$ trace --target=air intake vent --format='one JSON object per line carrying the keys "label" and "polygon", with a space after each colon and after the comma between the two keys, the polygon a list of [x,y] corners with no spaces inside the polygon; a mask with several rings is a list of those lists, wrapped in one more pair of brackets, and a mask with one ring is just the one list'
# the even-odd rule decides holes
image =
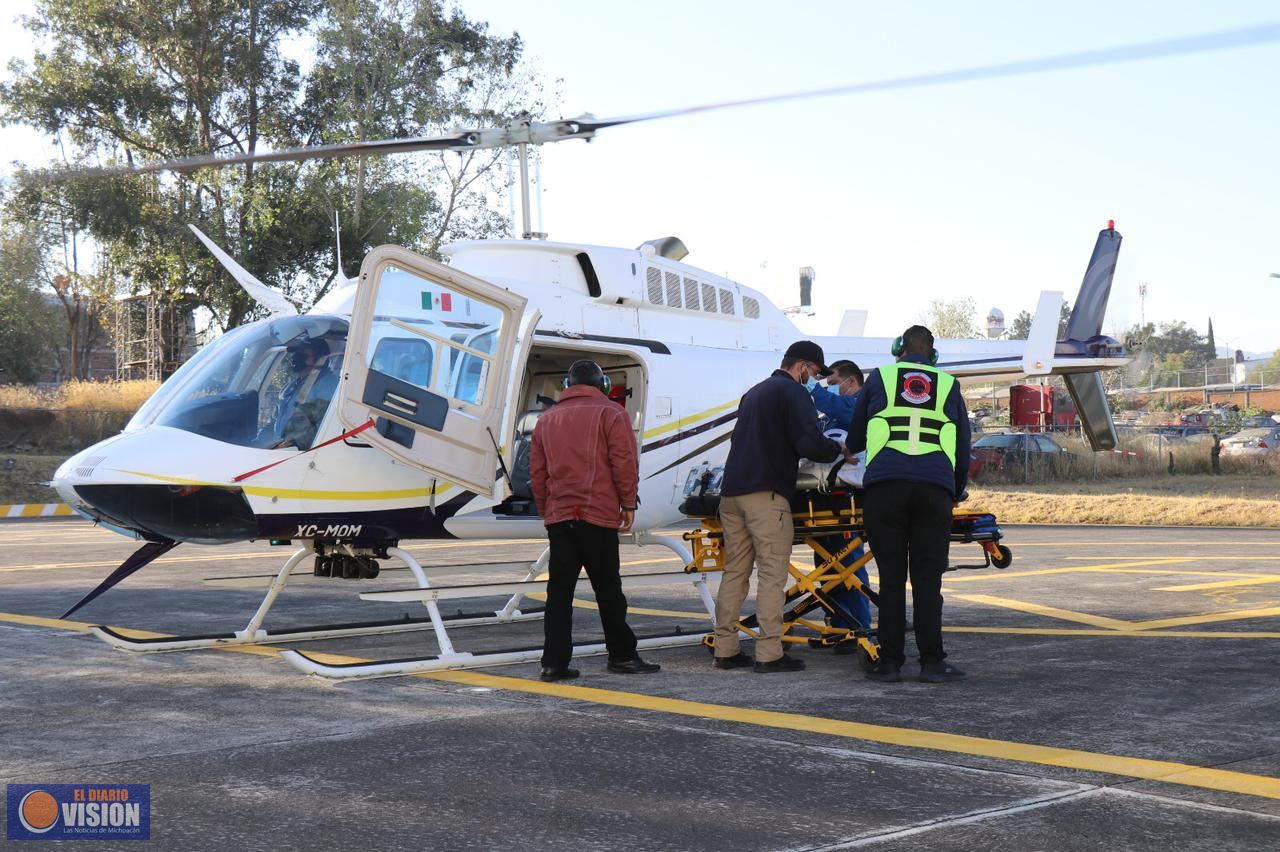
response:
{"label": "air intake vent", "polygon": [[684,280],[684,308],[692,310],[699,310],[698,282],[694,279],[686,277]]}
{"label": "air intake vent", "polygon": [[747,318],[756,319],[760,318],[760,308],[758,300],[752,297],[743,296],[744,314]]}
{"label": "air intake vent", "polygon": [[97,465],[101,463],[106,459],[102,456],[88,458],[84,460],[84,465],[75,469],[75,473],[77,477],[84,479],[91,477]]}
{"label": "air intake vent", "polygon": [[703,283],[701,286],[702,304],[703,310],[714,314],[717,310],[716,296],[716,288],[712,285]]}
{"label": "air intake vent", "polygon": [[664,303],[661,273],[657,268],[649,267],[646,271],[648,300],[652,303],[660,305]]}
{"label": "air intake vent", "polygon": [[719,290],[720,304],[720,313],[728,315],[736,315],[734,295],[732,291],[725,289]]}
{"label": "air intake vent", "polygon": [[680,277],[672,272],[665,273],[666,305],[673,307],[681,307]]}

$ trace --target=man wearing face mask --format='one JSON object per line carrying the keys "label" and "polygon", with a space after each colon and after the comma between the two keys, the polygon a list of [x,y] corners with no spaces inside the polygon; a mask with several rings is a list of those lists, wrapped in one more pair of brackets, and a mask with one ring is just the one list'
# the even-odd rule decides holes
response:
{"label": "man wearing face mask", "polygon": [[[857,364],[848,360],[839,360],[831,364],[832,375],[812,389],[811,395],[818,411],[827,417],[827,428],[848,431],[852,415],[862,388],[864,376]],[[870,601],[861,591],[840,587],[831,594],[832,598],[844,608],[852,620],[840,612],[833,613],[830,622],[833,627],[852,629],[868,629],[872,626]],[[848,544],[841,534],[817,538],[818,543],[834,556]],[[854,564],[864,555],[864,546],[858,545],[840,561],[847,567]],[[856,643],[845,642],[834,646],[835,654],[852,654],[856,649]],[[865,587],[869,584],[866,567],[857,568],[855,574]],[[821,566],[825,561],[816,551],[814,557],[815,568]]]}
{"label": "man wearing face mask", "polygon": [[819,382],[810,392],[818,412],[826,416],[828,420],[827,428],[849,429],[853,411],[864,380],[863,372],[856,363],[848,360],[839,360],[831,364],[830,369],[834,372],[823,382]]}
{"label": "man wearing face mask", "polygon": [[[830,375],[821,347],[812,341],[799,341],[789,346],[778,370],[748,391],[741,400],[724,473],[720,514],[724,535],[724,568],[716,603],[715,668],[728,669],[751,666],[759,673],[798,671],[804,668],[803,661],[783,654],[782,640],[784,591],[794,532],[790,502],[795,489],[800,458],[830,463],[843,453],[839,443],[824,436],[818,428],[815,408],[805,386],[812,387],[820,376]],[[753,563],[759,569],[756,612],[759,628],[754,659],[740,651],[737,625],[748,590]]]}

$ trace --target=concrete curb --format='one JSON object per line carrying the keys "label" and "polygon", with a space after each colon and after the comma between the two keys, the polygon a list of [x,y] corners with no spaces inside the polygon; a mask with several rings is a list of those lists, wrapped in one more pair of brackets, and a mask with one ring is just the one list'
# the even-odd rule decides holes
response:
{"label": "concrete curb", "polygon": [[47,504],[0,504],[0,520],[9,519],[49,517],[71,517],[77,515],[68,504],[60,503],[49,503]]}

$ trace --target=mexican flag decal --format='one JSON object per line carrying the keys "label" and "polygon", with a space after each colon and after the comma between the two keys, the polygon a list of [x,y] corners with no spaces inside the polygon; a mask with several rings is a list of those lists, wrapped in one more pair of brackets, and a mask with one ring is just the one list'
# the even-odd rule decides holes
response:
{"label": "mexican flag decal", "polygon": [[433,293],[429,291],[423,291],[421,294],[421,305],[423,310],[436,310],[444,312],[452,312],[452,293]]}

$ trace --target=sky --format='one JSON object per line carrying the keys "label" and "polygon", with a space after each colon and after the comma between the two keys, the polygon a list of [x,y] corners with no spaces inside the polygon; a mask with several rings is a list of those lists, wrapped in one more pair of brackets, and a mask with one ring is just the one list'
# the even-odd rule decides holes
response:
{"label": "sky", "polygon": [[[814,317],[801,322],[810,333],[834,333],[844,309],[868,310],[867,334],[891,336],[920,319],[932,299],[975,298],[980,317],[995,306],[1011,321],[1020,310],[1033,310],[1040,290],[1061,290],[1073,302],[1098,230],[1114,219],[1124,239],[1106,324],[1115,333],[1140,321],[1184,321],[1204,331],[1211,316],[1218,345],[1264,352],[1280,347],[1280,280],[1267,277],[1280,269],[1280,131],[1280,41],[1262,46],[1016,78],[726,110],[603,130],[593,142],[567,141],[542,148],[540,226],[553,240],[633,247],[655,237],[678,235],[690,249],[686,262],[762,290],[782,307],[798,302],[798,268],[815,267]],[[729,0],[628,2],[460,0],[463,13],[501,35],[520,33],[530,62],[559,98],[557,115],[611,117],[1110,47],[1275,22],[1275,4],[1164,2],[1041,4],[983,1],[955,4]],[[8,159],[39,159],[48,142],[10,128],[0,134]],[[29,1],[7,4],[0,41],[2,63],[31,43],[7,20]],[[1149,295],[1140,307],[1137,286],[1144,281]]]}

